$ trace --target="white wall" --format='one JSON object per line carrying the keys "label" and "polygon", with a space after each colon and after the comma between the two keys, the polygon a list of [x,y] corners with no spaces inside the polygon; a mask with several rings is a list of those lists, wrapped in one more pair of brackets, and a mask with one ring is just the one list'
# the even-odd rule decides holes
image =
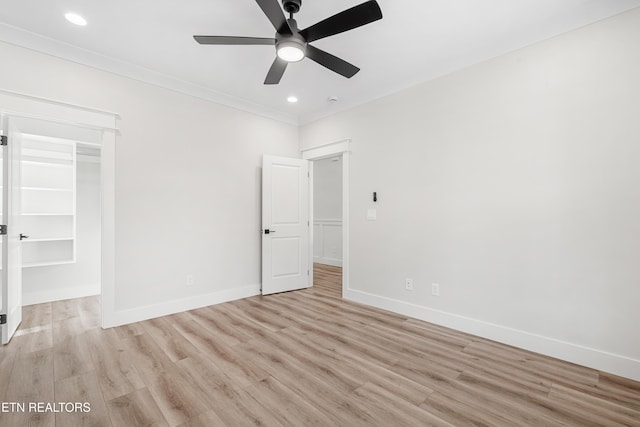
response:
{"label": "white wall", "polygon": [[[263,154],[299,157],[297,128],[292,126],[112,74],[0,42],[0,56],[9,67],[0,67],[0,87],[41,97],[116,112],[121,116],[116,144],[115,210],[116,242],[115,288],[116,322],[121,323],[259,293],[260,274],[260,167]],[[192,273],[196,282],[190,287],[186,287],[186,276]]]}
{"label": "white wall", "polygon": [[334,159],[330,158],[314,161],[313,167],[314,217],[314,262],[336,266],[342,266],[342,160],[340,156]]}
{"label": "white wall", "polygon": [[23,304],[27,305],[50,301],[100,294],[101,224],[100,201],[100,164],[78,160],[76,170],[76,262],[72,264],[22,268]]}
{"label": "white wall", "polygon": [[[640,290],[640,167],[640,112],[638,101],[640,97],[640,8],[630,12],[489,61],[300,128],[301,149],[350,138],[352,142],[350,204],[350,298],[640,380],[640,340],[638,335]],[[366,221],[366,210],[372,208],[371,191],[378,191],[377,221]],[[414,278],[414,291],[404,291],[404,278]],[[441,284],[441,297],[431,296],[431,283]]]}

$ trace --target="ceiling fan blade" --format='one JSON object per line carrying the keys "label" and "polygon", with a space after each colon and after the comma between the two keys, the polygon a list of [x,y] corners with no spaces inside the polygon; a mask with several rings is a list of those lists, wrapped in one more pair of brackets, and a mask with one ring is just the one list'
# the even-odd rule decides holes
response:
{"label": "ceiling fan blade", "polygon": [[311,42],[323,38],[344,32],[373,22],[382,18],[382,13],[378,4],[375,0],[371,0],[332,16],[299,32],[299,34],[303,36],[307,42]]}
{"label": "ceiling fan blade", "polygon": [[256,0],[256,1],[264,13],[271,22],[274,27],[278,33],[289,35],[293,33],[282,10],[277,0]]}
{"label": "ceiling fan blade", "polygon": [[276,40],[273,38],[242,37],[228,36],[209,36],[195,35],[194,38],[199,44],[208,45],[275,45]]}
{"label": "ceiling fan blade", "polygon": [[307,45],[306,56],[310,59],[327,68],[347,78],[353,77],[361,69],[335,56],[310,45]]}
{"label": "ceiling fan blade", "polygon": [[278,57],[276,57],[265,79],[264,84],[269,85],[273,85],[279,83],[287,67],[288,63]]}

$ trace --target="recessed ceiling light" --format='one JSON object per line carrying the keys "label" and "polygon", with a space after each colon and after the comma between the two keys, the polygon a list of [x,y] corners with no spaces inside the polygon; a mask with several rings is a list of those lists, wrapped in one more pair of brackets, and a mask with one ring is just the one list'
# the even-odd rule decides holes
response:
{"label": "recessed ceiling light", "polygon": [[291,103],[296,103],[298,102],[298,98],[295,96],[289,96],[287,99],[288,102]]}
{"label": "recessed ceiling light", "polygon": [[69,12],[64,15],[67,20],[72,23],[79,26],[85,26],[88,24],[87,23],[86,19],[79,15],[75,13]]}

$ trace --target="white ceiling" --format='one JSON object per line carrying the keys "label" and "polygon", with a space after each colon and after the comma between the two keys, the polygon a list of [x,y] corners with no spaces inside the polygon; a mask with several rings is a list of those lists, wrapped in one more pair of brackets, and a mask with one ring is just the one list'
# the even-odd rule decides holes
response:
{"label": "white ceiling", "polygon": [[[348,61],[362,69],[355,77],[346,79],[307,59],[289,66],[280,84],[274,87],[262,84],[276,54],[272,46],[201,46],[192,39],[193,34],[274,37],[273,28],[254,0],[108,0],[0,0],[0,40],[19,45],[118,73],[292,123],[305,123],[436,77],[605,18],[640,5],[639,0],[378,0],[384,15],[382,20],[354,30],[314,42],[316,46]],[[301,11],[295,16],[300,28],[305,28],[329,16],[360,3],[365,0],[303,0]],[[77,27],[67,22],[62,15],[71,10],[87,18],[87,27]],[[288,104],[286,98],[294,93],[299,99],[298,104]],[[329,96],[337,96],[340,101],[333,103],[328,101]]]}

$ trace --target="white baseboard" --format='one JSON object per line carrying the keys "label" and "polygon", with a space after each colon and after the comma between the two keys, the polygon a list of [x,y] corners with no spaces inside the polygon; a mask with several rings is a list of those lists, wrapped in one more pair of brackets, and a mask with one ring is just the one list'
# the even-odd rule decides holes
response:
{"label": "white baseboard", "polygon": [[316,263],[328,265],[338,267],[342,267],[342,260],[318,257],[314,257],[313,262]]}
{"label": "white baseboard", "polygon": [[69,288],[53,289],[45,291],[33,292],[27,292],[23,293],[23,306],[43,303],[84,297],[98,295],[101,293],[101,287],[99,283],[95,284]]}
{"label": "white baseboard", "polygon": [[104,325],[107,327],[112,327],[169,315],[190,310],[258,295],[261,293],[261,284],[256,284],[238,288],[214,292],[208,294],[192,296],[185,298],[131,309],[116,311],[113,324]]}
{"label": "white baseboard", "polygon": [[640,360],[635,359],[535,334],[483,321],[421,306],[406,302],[347,288],[344,292],[344,298],[349,300],[383,309],[492,340],[566,361],[631,379],[640,382]]}

